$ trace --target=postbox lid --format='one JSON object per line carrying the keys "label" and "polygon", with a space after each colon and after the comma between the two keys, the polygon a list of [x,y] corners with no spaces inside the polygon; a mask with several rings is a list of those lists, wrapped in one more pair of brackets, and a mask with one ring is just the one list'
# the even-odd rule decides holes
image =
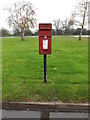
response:
{"label": "postbox lid", "polygon": [[52,24],[50,23],[40,23],[39,26],[39,30],[51,30],[52,26]]}
{"label": "postbox lid", "polygon": [[50,23],[40,23],[39,26],[39,36],[51,36],[52,34],[52,24]]}

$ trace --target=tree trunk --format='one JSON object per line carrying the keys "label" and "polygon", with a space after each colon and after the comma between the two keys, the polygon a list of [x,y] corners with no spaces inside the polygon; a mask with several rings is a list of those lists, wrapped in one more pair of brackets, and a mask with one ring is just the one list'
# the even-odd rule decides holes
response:
{"label": "tree trunk", "polygon": [[23,42],[24,38],[24,29],[22,29],[21,35],[21,39]]}
{"label": "tree trunk", "polygon": [[88,4],[88,2],[86,2],[86,4],[83,16],[83,20],[82,27],[80,32],[79,39],[80,41],[82,38],[82,34],[85,23],[86,12]]}
{"label": "tree trunk", "polygon": [[81,29],[79,37],[79,41],[80,40],[82,39],[82,35],[83,29]]}

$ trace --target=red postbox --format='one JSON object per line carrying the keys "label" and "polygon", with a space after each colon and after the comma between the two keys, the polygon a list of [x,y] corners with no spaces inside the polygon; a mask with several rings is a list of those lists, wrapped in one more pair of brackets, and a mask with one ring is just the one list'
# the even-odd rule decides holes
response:
{"label": "red postbox", "polygon": [[42,23],[40,24],[39,25],[39,54],[51,54],[51,50],[52,36],[52,24],[50,23],[43,23],[45,24]]}

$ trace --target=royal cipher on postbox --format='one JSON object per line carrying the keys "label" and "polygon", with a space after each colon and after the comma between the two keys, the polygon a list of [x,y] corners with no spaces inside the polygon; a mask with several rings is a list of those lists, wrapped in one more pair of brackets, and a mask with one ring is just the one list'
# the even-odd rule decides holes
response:
{"label": "royal cipher on postbox", "polygon": [[51,50],[52,36],[52,24],[50,23],[43,23],[45,24],[41,23],[39,25],[39,54],[51,54]]}

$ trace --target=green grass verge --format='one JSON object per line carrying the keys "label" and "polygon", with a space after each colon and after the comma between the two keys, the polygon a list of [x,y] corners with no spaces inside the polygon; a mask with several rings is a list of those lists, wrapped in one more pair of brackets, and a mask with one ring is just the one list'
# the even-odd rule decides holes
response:
{"label": "green grass verge", "polygon": [[39,53],[38,38],[34,37],[36,38],[25,38],[25,41],[21,42],[20,38],[3,38],[2,41],[2,48],[3,53],[2,60],[3,60],[2,65],[3,65],[2,72],[2,79],[3,77],[2,86],[2,95],[3,101],[42,101],[46,102],[48,101],[69,102],[73,102],[77,103],[82,102],[88,102],[88,42],[87,38],[83,38],[82,41],[78,41],[78,39],[77,38],[69,37],[53,37],[52,44],[52,54],[47,56],[47,79],[48,83],[44,84],[43,75],[43,55],[39,55]]}

